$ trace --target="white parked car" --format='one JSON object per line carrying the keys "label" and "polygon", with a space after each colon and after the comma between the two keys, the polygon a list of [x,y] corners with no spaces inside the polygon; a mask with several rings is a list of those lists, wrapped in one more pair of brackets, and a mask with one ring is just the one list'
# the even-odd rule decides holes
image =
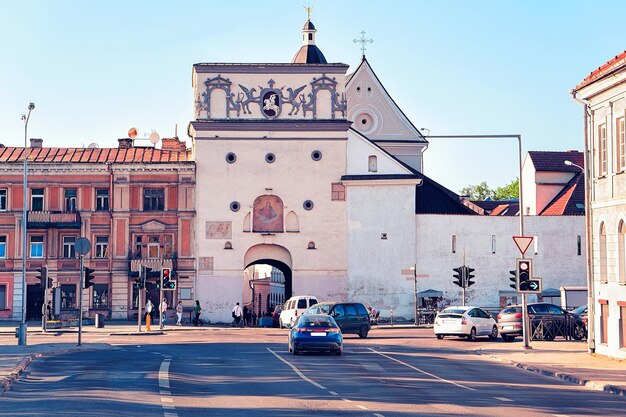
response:
{"label": "white parked car", "polygon": [[475,341],[478,336],[488,336],[492,341],[498,338],[498,329],[496,323],[493,317],[479,307],[467,306],[450,306],[437,314],[434,325],[434,333],[438,339],[442,339],[446,336],[455,336],[466,337],[471,341]]}
{"label": "white parked car", "polygon": [[292,328],[299,316],[301,316],[304,311],[318,302],[316,297],[309,295],[293,296],[286,301],[280,314],[279,319],[279,327],[282,328],[287,327]]}

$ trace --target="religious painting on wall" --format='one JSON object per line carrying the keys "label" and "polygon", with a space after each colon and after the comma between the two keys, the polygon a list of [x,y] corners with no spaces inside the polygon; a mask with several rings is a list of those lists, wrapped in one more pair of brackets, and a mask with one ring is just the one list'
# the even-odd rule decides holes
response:
{"label": "religious painting on wall", "polygon": [[278,196],[272,195],[264,195],[256,198],[253,205],[253,232],[283,232],[283,205],[282,201]]}

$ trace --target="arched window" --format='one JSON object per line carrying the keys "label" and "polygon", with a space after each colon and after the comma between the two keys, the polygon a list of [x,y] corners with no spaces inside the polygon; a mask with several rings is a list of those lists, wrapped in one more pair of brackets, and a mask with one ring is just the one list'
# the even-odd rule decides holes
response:
{"label": "arched window", "polygon": [[368,171],[371,172],[377,172],[377,157],[374,155],[370,155],[368,158]]}
{"label": "arched window", "polygon": [[298,217],[294,211],[291,211],[287,214],[285,223],[286,225],[286,231],[289,232],[299,232],[299,221]]}
{"label": "arched window", "polygon": [[251,230],[250,219],[251,221],[251,215],[249,211],[244,218],[243,225],[243,232],[250,232]]}
{"label": "arched window", "polygon": [[603,221],[600,225],[599,248],[599,259],[600,263],[599,267],[599,278],[601,282],[607,282],[607,246],[606,231],[606,227]]}
{"label": "arched window", "polygon": [[619,265],[617,281],[621,283],[626,283],[626,223],[624,223],[624,220],[620,220],[619,225],[617,232],[617,257]]}

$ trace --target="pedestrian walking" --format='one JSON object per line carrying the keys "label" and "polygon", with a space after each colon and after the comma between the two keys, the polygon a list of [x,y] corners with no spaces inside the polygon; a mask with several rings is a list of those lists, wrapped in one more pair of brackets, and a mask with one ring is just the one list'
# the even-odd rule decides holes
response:
{"label": "pedestrian walking", "polygon": [[176,325],[180,326],[181,324],[182,317],[183,313],[183,310],[182,301],[179,301],[176,308],[177,320]]}
{"label": "pedestrian walking", "polygon": [[241,327],[243,323],[242,318],[243,313],[240,305],[238,301],[232,311],[232,316],[234,319],[234,323],[237,327]]}
{"label": "pedestrian walking", "polygon": [[250,324],[248,320],[248,314],[249,310],[247,305],[244,305],[243,310],[243,326],[245,327],[250,326]]}
{"label": "pedestrian walking", "polygon": [[194,325],[197,326],[200,324],[200,314],[202,309],[201,309],[200,305],[199,300],[196,300],[196,303],[194,307],[195,316]]}
{"label": "pedestrian walking", "polygon": [[167,302],[166,298],[163,298],[162,302],[161,302],[159,310],[162,317],[162,321],[163,325],[165,324],[167,316],[166,313],[168,305]]}
{"label": "pedestrian walking", "polygon": [[42,306],[42,316],[46,318],[47,321],[51,321],[52,319],[52,310],[51,301],[48,301],[47,303]]}

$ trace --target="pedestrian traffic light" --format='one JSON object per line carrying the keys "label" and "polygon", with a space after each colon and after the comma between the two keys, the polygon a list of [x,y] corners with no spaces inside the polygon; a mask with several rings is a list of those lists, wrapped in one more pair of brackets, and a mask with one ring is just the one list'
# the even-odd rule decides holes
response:
{"label": "pedestrian traffic light", "polygon": [[516,259],[516,270],[518,287],[518,291],[526,291],[530,290],[529,286],[529,282],[532,278],[532,261],[528,259]]}
{"label": "pedestrian traffic light", "polygon": [[517,274],[516,270],[510,270],[509,273],[513,276],[509,277],[509,278],[511,282],[510,287],[516,290],[516,291],[518,290],[517,281]]}
{"label": "pedestrian traffic light", "polygon": [[466,286],[469,287],[475,283],[475,282],[471,280],[476,276],[471,273],[476,270],[467,266],[465,268],[466,273],[465,274],[466,280],[465,278]]}
{"label": "pedestrian traffic light", "polygon": [[170,287],[171,269],[169,268],[162,268],[161,271],[161,280],[157,281],[157,288],[160,288],[161,284],[163,284],[163,289],[171,288]]}
{"label": "pedestrian traffic light", "polygon": [[457,272],[452,276],[455,278],[453,281],[454,284],[460,286],[460,287],[464,287],[464,272],[465,274],[464,266],[462,266],[457,268],[453,268],[453,271]]}
{"label": "pedestrian traffic light", "polygon": [[47,273],[47,267],[45,266],[40,267],[42,268],[37,268],[36,271],[40,274],[36,275],[36,279],[40,280],[40,285],[42,289],[46,289],[47,287],[46,286],[48,282]]}
{"label": "pedestrian traffic light", "polygon": [[94,275],[92,274],[96,271],[94,269],[86,267],[84,267],[84,288],[86,289],[94,285],[93,281],[94,279]]}

